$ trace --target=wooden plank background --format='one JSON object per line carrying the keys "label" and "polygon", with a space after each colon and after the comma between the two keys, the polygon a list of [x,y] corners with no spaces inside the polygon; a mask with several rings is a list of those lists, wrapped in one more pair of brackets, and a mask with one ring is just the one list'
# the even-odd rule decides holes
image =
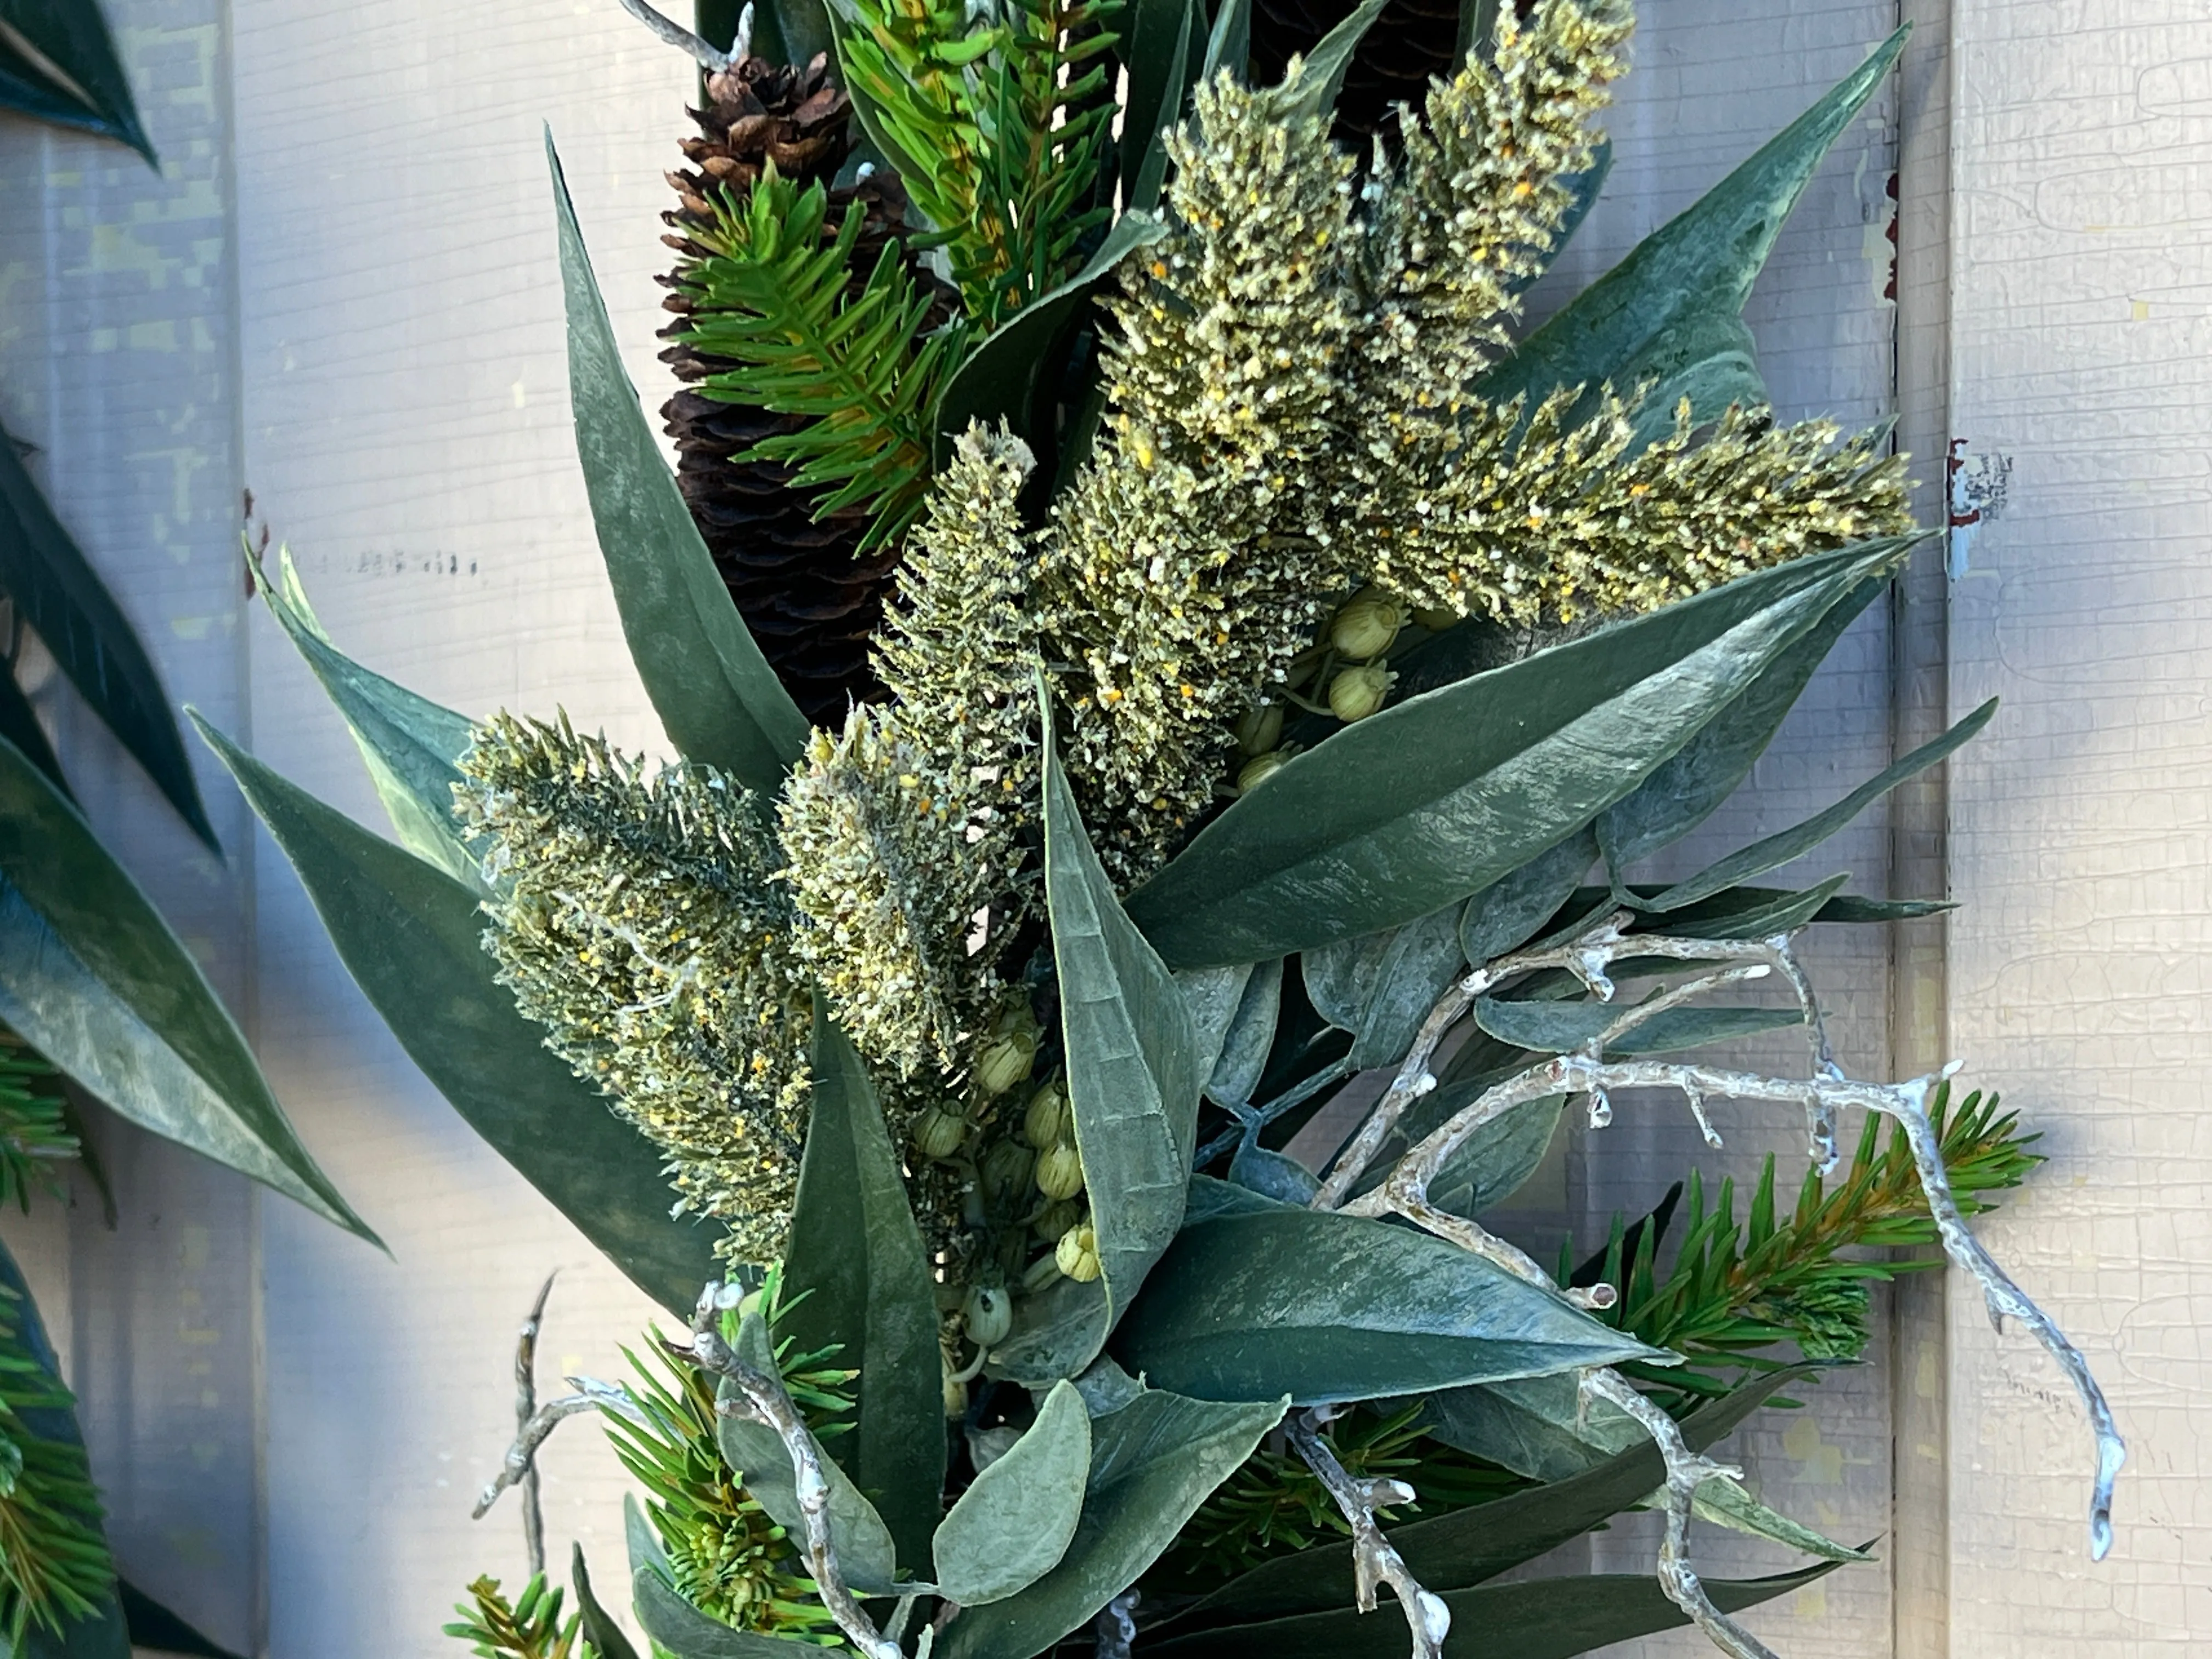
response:
{"label": "wooden plank background", "polygon": [[[1946,440],[1966,443],[1960,489],[2009,492],[1970,534],[1962,580],[1918,572],[1902,620],[1871,615],[1844,642],[1741,798],[1662,874],[1795,820],[1878,769],[1942,712],[2002,690],[2008,711],[1951,775],[1952,887],[1967,907],[1945,933],[1822,939],[1812,963],[1852,1071],[1881,1076],[1959,1051],[2046,1131],[2054,1162],[1990,1236],[2087,1342],[2136,1445],[2113,1560],[2093,1569],[2080,1547],[2087,1443],[2048,1362],[1933,1280],[1899,1310],[1906,1344],[1824,1389],[1818,1415],[1771,1416],[1742,1443],[1769,1500],[1853,1540],[1887,1533],[1884,1565],[1850,1569],[1753,1617],[1787,1656],[2180,1652],[2212,1627],[2207,1500],[2206,1115],[2197,1096],[2205,903],[2203,497],[2212,29],[2179,0],[2119,0],[2094,16],[2054,0],[1930,0],[1908,61],[1821,170],[1753,298],[1750,317],[1784,414],[1903,420],[1933,509]],[[0,412],[157,655],[169,686],[325,799],[380,823],[343,731],[239,581],[238,496],[250,484],[341,644],[371,665],[469,713],[555,707],[635,748],[659,738],[623,653],[573,462],[541,121],[553,127],[635,374],[657,405],[657,221],[690,70],[603,0],[556,8],[403,0],[107,0],[164,170],[86,139],[0,122]],[[343,975],[285,866],[211,767],[202,768],[228,861],[206,857],[62,689],[39,693],[92,812],[232,998],[310,1146],[392,1248],[390,1258],[123,1126],[102,1126],[121,1205],[114,1232],[89,1200],[8,1222],[69,1359],[127,1569],[223,1641],[287,1659],[457,1652],[435,1630],[475,1571],[521,1577],[514,1517],[466,1518],[508,1432],[512,1328],[545,1272],[559,1267],[544,1369],[611,1374],[652,1312],[423,1083]],[[1721,177],[1896,24],[1890,0],[1671,0],[1645,7],[1608,195],[1534,303],[1540,314]],[[1801,1167],[1793,1113],[1730,1109],[1717,1156],[1664,1103],[1626,1103],[1601,1137],[1577,1130],[1522,1218],[1545,1241],[1650,1203],[1677,1173]],[[1801,873],[1856,871],[1857,891],[1929,894],[1943,872],[1940,788],[1865,818]],[[620,1474],[593,1431],[575,1428],[546,1458],[552,1546],[618,1561]],[[1655,1535],[1639,1519],[1564,1553],[1557,1566],[1644,1571]],[[1765,1571],[1781,1556],[1701,1528],[1701,1563]],[[1637,1645],[1640,1655],[1698,1652],[1680,1636]]]}

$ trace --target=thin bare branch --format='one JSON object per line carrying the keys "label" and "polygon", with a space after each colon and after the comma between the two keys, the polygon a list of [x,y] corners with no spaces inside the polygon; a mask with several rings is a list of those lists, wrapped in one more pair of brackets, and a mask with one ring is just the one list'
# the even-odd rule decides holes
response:
{"label": "thin bare branch", "polygon": [[752,8],[750,3],[744,9],[732,51],[726,53],[690,30],[672,21],[644,0],[619,0],[624,9],[665,42],[684,51],[711,74],[726,70],[749,52]]}
{"label": "thin bare branch", "polygon": [[1317,1430],[1328,1419],[1317,1408],[1290,1419],[1285,1425],[1287,1438],[1334,1500],[1352,1530],[1357,1606],[1363,1613],[1376,1609],[1378,1585],[1389,1584],[1401,1606],[1412,1638],[1411,1659],[1443,1659],[1443,1644],[1450,1627],[1450,1611],[1442,1599],[1422,1587],[1381,1527],[1376,1510],[1412,1504],[1416,1495],[1409,1485],[1394,1479],[1364,1480],[1353,1477],[1346,1471]]}
{"label": "thin bare branch", "polygon": [[[519,1332],[514,1364],[516,1390],[515,1416],[519,1444],[527,1432],[537,1409],[534,1365],[537,1341],[550,1296],[558,1269],[549,1274]],[[520,1481],[526,1557],[532,1576],[541,1576],[546,1569],[540,1477],[532,1456],[526,1454]],[[497,1496],[494,1490],[487,1493],[487,1501]]]}
{"label": "thin bare branch", "polygon": [[525,1423],[504,1457],[501,1471],[483,1490],[472,1512],[472,1519],[482,1519],[505,1490],[521,1483],[532,1470],[534,1456],[558,1424],[568,1418],[598,1408],[601,1402],[591,1394],[582,1393],[557,1398],[539,1407]]}

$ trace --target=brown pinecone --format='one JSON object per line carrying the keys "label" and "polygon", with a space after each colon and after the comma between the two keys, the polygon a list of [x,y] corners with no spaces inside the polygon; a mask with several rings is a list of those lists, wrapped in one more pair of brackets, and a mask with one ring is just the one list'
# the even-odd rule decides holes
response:
{"label": "brown pinecone", "polygon": [[[1419,109],[1431,78],[1448,76],[1455,70],[1460,9],[1455,0],[1392,0],[1369,30],[1349,67],[1338,106],[1334,136],[1364,157],[1370,136],[1379,131],[1394,141],[1397,129],[1392,109],[1401,101]],[[1358,0],[1255,0],[1251,23],[1250,58],[1255,85],[1269,85],[1279,81],[1291,55],[1310,53],[1328,30],[1352,13]]]}
{"label": "brown pinecone", "polygon": [[[867,653],[899,560],[896,549],[854,556],[869,519],[855,509],[815,520],[811,498],[791,487],[792,470],[772,463],[732,459],[765,438],[799,428],[805,419],[713,398],[689,387],[736,364],[698,353],[678,338],[691,304],[678,290],[663,302],[678,319],[660,332],[672,343],[659,355],[685,386],[662,409],[666,430],[677,443],[678,485],[734,601],[770,665],[810,722],[839,727],[848,703],[880,696]],[[826,58],[820,54],[802,69],[778,66],[753,56],[707,79],[707,108],[690,110],[701,134],[683,143],[690,167],[667,175],[681,204],[662,216],[672,231],[662,240],[688,260],[702,253],[684,233],[709,222],[708,191],[748,189],[770,158],[781,175],[802,183],[832,181],[852,148],[850,100],[828,79]],[[896,179],[880,173],[847,189],[831,189],[827,234],[834,235],[849,203],[860,204],[866,222],[854,267],[862,280],[900,224],[906,204]]]}

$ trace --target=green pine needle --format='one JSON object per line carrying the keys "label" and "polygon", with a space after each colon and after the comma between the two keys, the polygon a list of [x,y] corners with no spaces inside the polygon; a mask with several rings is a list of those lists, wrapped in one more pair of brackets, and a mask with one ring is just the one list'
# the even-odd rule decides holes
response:
{"label": "green pine needle", "polygon": [[39,1361],[26,1340],[21,1298],[13,1290],[0,1285],[0,1623],[13,1652],[22,1652],[28,1632],[34,1627],[59,1635],[64,1623],[94,1616],[114,1584],[114,1569],[100,1527],[102,1512],[82,1443],[51,1434],[51,1414],[67,1411],[73,1403],[70,1395]]}
{"label": "green pine needle", "polygon": [[1072,270],[1081,238],[1111,216],[1107,160],[1115,104],[1103,57],[1119,40],[1110,30],[1126,0],[1009,0],[1004,8],[981,13],[957,0],[841,0],[830,8],[841,65],[866,131],[885,152],[933,231],[928,243],[942,247],[969,315],[988,327],[1059,283]]}
{"label": "green pine needle", "polygon": [[809,418],[804,428],[763,441],[735,459],[774,461],[793,468],[795,487],[820,494],[817,515],[859,506],[873,515],[862,552],[897,538],[921,507],[928,480],[937,396],[964,349],[965,329],[957,320],[925,336],[921,328],[932,301],[909,276],[900,245],[889,242],[864,282],[857,282],[854,263],[866,218],[856,204],[833,234],[827,230],[828,194],[819,182],[801,189],[770,167],[743,199],[714,193],[715,226],[688,232],[705,254],[685,264],[678,278],[694,310],[683,337],[703,354],[742,364],[701,383],[705,395]]}
{"label": "green pine needle", "polygon": [[27,1214],[33,1188],[60,1197],[59,1164],[80,1156],[80,1143],[68,1126],[62,1075],[49,1061],[23,1043],[15,1034],[0,1027],[0,1206],[13,1199]]}
{"label": "green pine needle", "polygon": [[[655,1331],[653,1345],[666,1378],[625,1349],[638,1380],[627,1389],[644,1423],[608,1413],[609,1437],[621,1462],[647,1490],[646,1511],[663,1541],[678,1590],[702,1611],[738,1629],[825,1646],[839,1640],[837,1628],[822,1604],[794,1543],[754,1500],[724,1460],[716,1440],[716,1388],[712,1376],[669,1358]],[[820,1439],[848,1429],[854,1401],[847,1389],[854,1373],[825,1364],[835,1351],[797,1353],[787,1338],[775,1350],[786,1388]],[[762,1312],[772,1328],[792,1305],[782,1301],[780,1272],[771,1267],[760,1292]]]}
{"label": "green pine needle", "polygon": [[[1600,1317],[1651,1344],[1680,1352],[1699,1369],[1630,1370],[1645,1382],[1700,1395],[1723,1392],[1729,1382],[1702,1366],[1769,1369],[1784,1363],[1764,1351],[1790,1344],[1808,1359],[1856,1358],[1866,1343],[1869,1285],[1937,1262],[1934,1260],[1872,1260],[1847,1251],[1926,1246],[1938,1242],[1901,1126],[1883,1140],[1880,1119],[1870,1115],[1847,1173],[1832,1192],[1818,1173],[1808,1171],[1792,1210],[1778,1212],[1775,1158],[1769,1155],[1742,1224],[1736,1221],[1735,1182],[1725,1179],[1710,1205],[1699,1174],[1689,1176],[1675,1265],[1663,1279],[1656,1272],[1653,1228],[1642,1227],[1632,1245],[1617,1218],[1602,1275],[1622,1290],[1620,1302]],[[1951,1114],[1948,1084],[1937,1091],[1931,1114],[1959,1208],[1969,1217],[1993,1206],[1984,1194],[2017,1187],[2042,1159],[2028,1149],[2038,1136],[2019,1134],[2016,1114],[1999,1114],[1997,1097],[1972,1093]]]}
{"label": "green pine needle", "polygon": [[471,1652],[483,1659],[594,1659],[591,1644],[579,1640],[580,1613],[562,1620],[562,1589],[550,1586],[541,1573],[531,1578],[518,1602],[509,1603],[495,1578],[482,1575],[468,1587],[474,1603],[456,1604],[461,1620],[444,1626],[444,1634],[471,1643]]}

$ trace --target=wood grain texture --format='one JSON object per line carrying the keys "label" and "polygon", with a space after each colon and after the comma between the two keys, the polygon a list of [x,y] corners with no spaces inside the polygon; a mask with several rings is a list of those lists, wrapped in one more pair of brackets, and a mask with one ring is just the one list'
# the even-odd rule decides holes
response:
{"label": "wood grain texture", "polygon": [[2087,1561],[2083,1519],[2092,1462],[2087,1435],[2057,1372],[2031,1344],[1992,1335],[1970,1291],[1954,1289],[1949,1330],[1953,1652],[2033,1658],[2203,1653],[2212,1630],[2212,1126],[2203,1082],[2212,1049],[2203,1001],[2212,960],[2207,684],[2212,678],[2212,580],[2205,461],[2212,380],[2212,32],[2190,0],[2131,0],[2092,9],[2043,0],[1960,0],[1954,9],[1953,427],[1980,478],[2010,478],[2001,515],[1984,514],[1953,598],[1951,703],[2006,699],[1990,733],[1953,763],[1952,1049],[2044,1130],[2051,1164],[1986,1232],[1993,1248],[2081,1343],[2106,1384],[2132,1454],[2119,1489],[2117,1547],[2101,1567]]}
{"label": "wood grain texture", "polygon": [[[134,0],[109,12],[148,128],[166,163],[159,174],[121,146],[9,120],[0,125],[0,404],[12,433],[39,446],[30,467],[154,655],[173,701],[191,700],[234,724],[244,715],[240,590],[234,534],[240,470],[235,427],[235,248],[231,216],[229,90],[222,7],[210,0]],[[99,1134],[118,1184],[119,1228],[109,1232],[82,1182],[69,1212],[46,1208],[27,1224],[47,1240],[35,1257],[68,1271],[34,1279],[74,1383],[116,1554],[133,1577],[222,1641],[253,1641],[260,1606],[254,1217],[259,1202],[241,1178],[117,1122]],[[50,673],[33,669],[37,700],[96,828],[157,900],[234,1010],[251,1020],[254,988],[247,926],[251,835],[240,802],[200,773],[227,864],[201,848],[97,722]]]}

